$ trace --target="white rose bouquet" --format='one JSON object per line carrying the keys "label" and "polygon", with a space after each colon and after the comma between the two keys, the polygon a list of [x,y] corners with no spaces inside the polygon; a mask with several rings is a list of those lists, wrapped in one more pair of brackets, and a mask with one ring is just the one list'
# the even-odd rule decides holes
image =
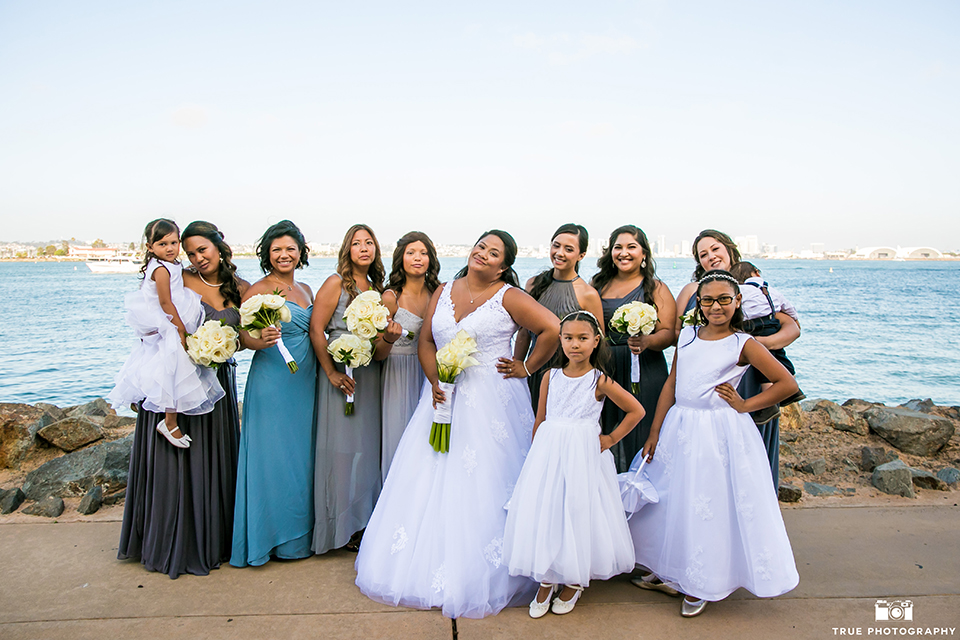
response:
{"label": "white rose bouquet", "polygon": [[[257,294],[243,302],[239,310],[240,316],[240,328],[255,338],[260,338],[262,330],[270,325],[279,329],[282,322],[289,322],[292,316],[290,310],[286,306],[286,300],[279,290],[274,290],[272,294]],[[276,345],[291,373],[295,373],[299,370],[295,360],[285,346],[281,336]]]}
{"label": "white rose bouquet", "polygon": [[[329,343],[327,349],[335,361],[345,365],[346,375],[352,378],[353,368],[365,366],[371,362],[373,354],[372,343],[369,339],[364,339],[350,333],[342,335]],[[344,414],[349,416],[354,414],[354,394],[349,394],[347,398]]]}
{"label": "white rose bouquet", "polygon": [[350,332],[361,338],[372,340],[385,330],[389,321],[389,311],[381,302],[381,295],[376,291],[371,289],[358,295],[347,307],[344,314],[344,319]]}
{"label": "white rose bouquet", "polygon": [[[658,319],[656,308],[652,305],[638,301],[634,301],[618,307],[614,312],[610,322],[610,327],[616,331],[630,336],[647,335],[652,334]],[[639,355],[631,353],[631,390],[635,395],[639,394],[640,371],[639,360]]]}
{"label": "white rose bouquet", "polygon": [[696,318],[696,307],[695,307],[685,314],[681,316],[681,327],[694,327],[698,325]]}
{"label": "white rose bouquet", "polygon": [[195,333],[186,335],[187,353],[195,364],[216,369],[219,365],[231,359],[237,350],[238,332],[231,326],[226,324],[222,321],[210,320],[201,325]]}
{"label": "white rose bouquet", "polygon": [[454,338],[437,352],[437,358],[439,385],[445,395],[445,401],[436,406],[429,442],[436,452],[445,453],[449,452],[453,397],[456,377],[465,369],[480,363],[472,356],[477,353],[477,343],[465,330],[460,330]]}

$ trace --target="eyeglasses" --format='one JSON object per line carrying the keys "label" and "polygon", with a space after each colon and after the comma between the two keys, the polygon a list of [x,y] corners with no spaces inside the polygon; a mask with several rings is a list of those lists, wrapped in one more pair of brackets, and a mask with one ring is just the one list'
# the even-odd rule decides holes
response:
{"label": "eyeglasses", "polygon": [[699,302],[702,308],[709,309],[716,303],[718,303],[722,306],[728,306],[734,301],[734,297],[729,295],[724,295],[717,298],[705,297],[699,298]]}

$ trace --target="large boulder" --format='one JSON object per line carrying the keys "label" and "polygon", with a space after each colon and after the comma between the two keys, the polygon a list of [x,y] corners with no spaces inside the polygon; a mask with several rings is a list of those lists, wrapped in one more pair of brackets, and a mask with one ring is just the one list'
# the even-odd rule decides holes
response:
{"label": "large boulder", "polygon": [[896,460],[877,466],[873,472],[871,479],[873,486],[884,493],[913,498],[915,494],[913,487],[912,474],[910,469],[902,460]]}
{"label": "large boulder", "polygon": [[881,403],[880,405],[859,399],[849,399],[841,405],[848,410],[857,413],[862,413],[876,406],[883,406]]}
{"label": "large boulder", "polygon": [[811,412],[822,412],[826,417],[826,421],[833,426],[835,430],[850,432],[866,436],[869,432],[869,427],[865,419],[858,413],[854,411],[845,409],[836,403],[826,400],[818,400],[812,407]]}
{"label": "large boulder", "polygon": [[951,421],[935,415],[923,413],[900,407],[889,407],[875,406],[862,413],[872,431],[901,451],[915,455],[928,456],[935,454],[943,448],[954,434],[955,428]]}
{"label": "large boulder", "polygon": [[36,433],[43,439],[66,452],[72,452],[103,437],[103,431],[98,423],[86,416],[81,415],[74,417],[70,417],[42,428]]}
{"label": "large boulder", "polygon": [[866,472],[871,472],[879,465],[889,462],[898,458],[897,454],[891,451],[887,451],[882,447],[862,447],[861,452],[861,459],[860,468]]}
{"label": "large boulder", "polygon": [[25,508],[22,513],[29,515],[34,515],[46,517],[59,517],[63,512],[65,507],[64,502],[60,497],[50,496]]}
{"label": "large boulder", "polygon": [[948,491],[947,483],[930,472],[922,469],[911,468],[912,481],[915,486],[921,488]]}
{"label": "large boulder", "polygon": [[107,429],[126,428],[133,428],[136,423],[136,418],[132,417],[113,415],[108,415],[103,418],[103,427]]}
{"label": "large boulder", "polygon": [[811,475],[819,475],[825,473],[827,468],[826,460],[822,457],[819,458],[802,461],[798,469],[802,472]]}
{"label": "large boulder", "polygon": [[49,461],[27,475],[23,490],[27,497],[34,500],[41,500],[49,496],[71,497],[82,496],[94,485],[100,485],[108,492],[125,487],[127,482],[130,454],[133,442],[133,433],[124,438],[113,442],[100,443]]}
{"label": "large boulder", "polygon": [[954,467],[946,467],[937,472],[936,476],[948,485],[956,488],[960,483],[960,470]]}
{"label": "large boulder", "polygon": [[98,416],[102,417],[115,414],[113,410],[103,398],[97,398],[92,401],[81,405],[65,408],[69,417],[86,416]]}
{"label": "large boulder", "polygon": [[914,399],[900,405],[901,407],[920,412],[927,413],[931,411],[936,406],[932,399],[928,398],[923,400],[919,399]]}
{"label": "large boulder", "polygon": [[0,513],[5,515],[17,510],[25,499],[25,495],[19,487],[14,489],[4,490],[0,490]]}
{"label": "large boulder", "polygon": [[785,502],[790,503],[799,501],[802,495],[802,492],[800,488],[788,483],[781,483],[778,488],[778,498],[780,502]]}
{"label": "large boulder", "polygon": [[43,409],[26,404],[0,403],[0,468],[16,469],[27,455],[31,448],[35,446],[37,432],[44,427],[56,421],[54,417]]}
{"label": "large boulder", "polygon": [[102,488],[98,485],[94,485],[82,498],[78,507],[78,512],[85,515],[89,515],[94,513],[99,510],[103,502],[103,493]]}

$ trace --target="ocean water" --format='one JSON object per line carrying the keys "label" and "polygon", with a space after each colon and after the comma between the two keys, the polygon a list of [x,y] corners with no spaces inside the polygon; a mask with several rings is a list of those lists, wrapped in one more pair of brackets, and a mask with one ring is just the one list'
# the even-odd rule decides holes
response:
{"label": "ocean water", "polygon": [[[916,398],[931,398],[938,404],[960,405],[960,298],[956,289],[960,278],[960,262],[867,262],[794,260],[757,262],[768,282],[779,289],[799,308],[803,335],[786,351],[796,366],[798,381],[808,397],[842,401],[853,397],[893,404]],[[80,263],[4,263],[0,268],[0,402],[75,404],[106,395],[136,339],[123,320],[123,294],[138,287],[137,275],[96,275]],[[693,259],[658,261],[658,274],[675,295],[690,280]],[[315,290],[334,271],[335,259],[316,259],[297,277]],[[516,267],[522,282],[549,265],[546,259],[518,259]],[[242,277],[254,282],[260,275],[256,259],[241,259],[237,262]],[[443,258],[441,279],[449,279],[465,262],[465,258]],[[251,353],[239,353],[238,381],[241,398]],[[592,260],[585,261],[581,274],[588,278],[596,270]]]}

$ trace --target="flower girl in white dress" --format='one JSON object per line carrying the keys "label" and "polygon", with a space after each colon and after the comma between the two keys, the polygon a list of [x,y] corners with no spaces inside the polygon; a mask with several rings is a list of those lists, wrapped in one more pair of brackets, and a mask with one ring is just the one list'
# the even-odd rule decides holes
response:
{"label": "flower girl in white dress", "polygon": [[[550,370],[541,383],[533,441],[508,506],[503,556],[512,576],[526,576],[540,582],[540,590],[530,605],[530,617],[540,618],[550,609],[553,592],[560,591],[551,608],[555,614],[571,612],[581,593],[593,578],[604,580],[633,570],[635,562],[633,545],[620,496],[614,459],[609,449],[632,430],[645,414],[639,400],[599,370],[607,352],[596,317],[587,311],[576,311],[561,319],[561,368]],[[606,397],[627,414],[610,435],[601,435],[599,417]]]}
{"label": "flower girl in white dress", "polygon": [[[738,329],[742,316],[738,283],[727,271],[716,270],[705,273],[697,288],[696,326],[681,329],[673,366],[659,400],[649,439],[630,467],[633,472],[647,456],[646,472],[659,494],[659,502],[646,506],[629,519],[638,563],[654,572],[633,581],[637,586],[686,595],[680,613],[687,618],[700,614],[708,601],[720,601],[741,586],[759,597],[774,597],[792,590],[799,582],[791,547],[782,519],[762,438],[748,413],[779,402],[798,390],[795,379],[760,343]],[[773,383],[771,387],[744,401],[735,390],[748,364],[758,369]]]}
{"label": "flower girl in white dress", "polygon": [[150,222],[145,228],[146,248],[141,289],[125,295],[126,319],[140,340],[115,378],[116,386],[106,398],[116,408],[137,404],[147,411],[166,414],[157,425],[157,431],[177,448],[189,448],[191,439],[177,427],[177,414],[196,415],[208,413],[225,394],[217,379],[215,370],[195,364],[185,352],[185,336],[196,331],[203,322],[204,314],[198,294],[183,286],[182,267],[177,260],[180,250],[180,232],[175,222],[162,218]]}

